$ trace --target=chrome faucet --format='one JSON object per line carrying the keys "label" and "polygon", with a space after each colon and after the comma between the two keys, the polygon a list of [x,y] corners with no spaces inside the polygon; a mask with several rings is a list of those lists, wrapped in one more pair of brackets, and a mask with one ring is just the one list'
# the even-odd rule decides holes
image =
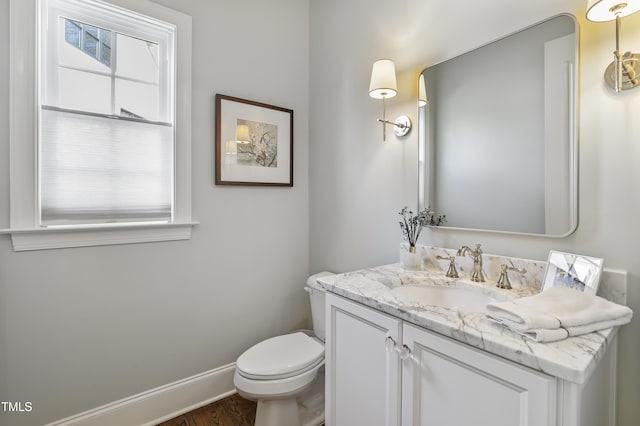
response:
{"label": "chrome faucet", "polygon": [[512,289],[512,287],[508,275],[507,271],[511,270],[519,272],[520,274],[524,274],[527,272],[526,269],[513,267],[506,264],[500,264],[501,272],[497,282],[497,287],[504,289]]}
{"label": "chrome faucet", "polygon": [[451,263],[449,263],[449,267],[446,273],[446,277],[453,278],[459,278],[459,275],[456,268],[455,261],[456,256],[445,257],[438,255],[435,257],[440,260],[447,260]]}
{"label": "chrome faucet", "polygon": [[473,250],[467,246],[461,246],[457,253],[457,256],[463,256],[468,255],[474,260],[474,265],[473,272],[471,276],[471,280],[475,282],[485,282],[485,278],[482,271],[483,267],[481,244],[476,244],[476,250]]}

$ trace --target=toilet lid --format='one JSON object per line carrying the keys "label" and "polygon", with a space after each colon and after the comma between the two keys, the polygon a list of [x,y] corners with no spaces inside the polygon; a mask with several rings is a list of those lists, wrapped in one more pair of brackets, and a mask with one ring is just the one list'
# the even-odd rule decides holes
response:
{"label": "toilet lid", "polygon": [[321,361],[324,355],[324,347],[320,342],[300,332],[273,337],[257,344],[245,351],[237,360],[236,367],[243,376],[250,378],[263,379],[288,377]]}

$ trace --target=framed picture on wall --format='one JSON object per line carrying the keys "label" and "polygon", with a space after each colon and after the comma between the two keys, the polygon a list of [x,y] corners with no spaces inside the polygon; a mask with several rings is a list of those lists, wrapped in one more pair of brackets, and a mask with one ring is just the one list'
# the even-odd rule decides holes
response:
{"label": "framed picture on wall", "polygon": [[603,265],[603,259],[574,254],[560,252],[551,250],[549,254],[542,291],[548,290],[550,288],[560,286],[569,287],[586,293],[596,295],[599,284]]}
{"label": "framed picture on wall", "polygon": [[222,185],[289,186],[293,186],[293,110],[220,94],[216,94],[215,105],[216,136],[215,141],[215,184]]}

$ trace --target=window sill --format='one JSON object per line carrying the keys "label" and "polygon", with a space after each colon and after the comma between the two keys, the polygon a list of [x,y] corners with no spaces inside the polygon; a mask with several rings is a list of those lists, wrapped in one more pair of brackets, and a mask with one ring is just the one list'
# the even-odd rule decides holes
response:
{"label": "window sill", "polygon": [[199,222],[185,222],[183,223],[126,224],[43,228],[21,229],[0,229],[0,234],[11,234],[14,251],[24,251],[63,248],[125,244],[182,240],[191,239],[191,228]]}

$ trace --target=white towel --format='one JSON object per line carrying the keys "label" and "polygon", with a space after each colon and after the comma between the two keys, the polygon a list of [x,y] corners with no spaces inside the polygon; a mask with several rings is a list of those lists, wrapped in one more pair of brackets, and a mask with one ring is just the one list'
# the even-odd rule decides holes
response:
{"label": "white towel", "polygon": [[533,329],[526,331],[517,333],[527,338],[537,342],[550,342],[557,341],[565,339],[569,336],[567,330],[563,328],[559,328],[555,329]]}
{"label": "white towel", "polygon": [[616,304],[598,296],[589,295],[567,287],[554,287],[542,293],[508,302],[495,302],[487,305],[487,317],[496,322],[535,341],[551,341],[560,340],[569,336],[575,336],[609,328],[629,323],[633,314],[630,308]]}

